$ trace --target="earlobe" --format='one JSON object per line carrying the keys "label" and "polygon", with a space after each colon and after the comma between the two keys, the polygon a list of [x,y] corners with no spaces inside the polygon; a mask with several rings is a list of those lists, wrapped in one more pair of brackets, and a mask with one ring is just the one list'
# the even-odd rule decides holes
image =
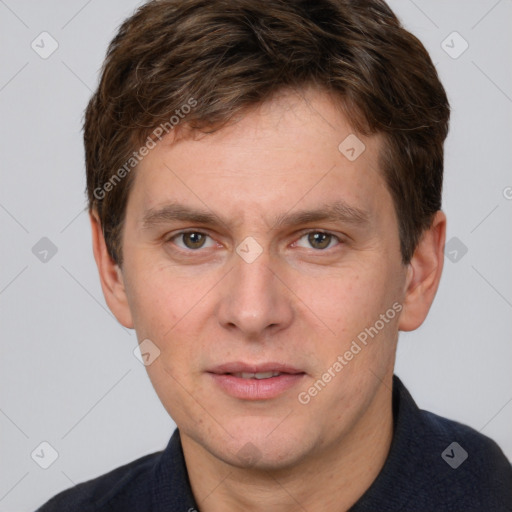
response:
{"label": "earlobe", "polygon": [[399,323],[399,330],[410,331],[418,328],[426,318],[437,291],[441,277],[444,261],[444,248],[446,233],[446,216],[442,211],[438,211],[434,217],[431,227],[423,233],[408,267],[404,293],[403,309]]}
{"label": "earlobe", "polygon": [[98,214],[95,210],[91,210],[89,214],[91,226],[94,257],[98,268],[102,290],[107,304],[109,308],[117,319],[124,327],[133,328],[133,321],[127,298],[122,270],[112,259],[109,254],[106,245]]}

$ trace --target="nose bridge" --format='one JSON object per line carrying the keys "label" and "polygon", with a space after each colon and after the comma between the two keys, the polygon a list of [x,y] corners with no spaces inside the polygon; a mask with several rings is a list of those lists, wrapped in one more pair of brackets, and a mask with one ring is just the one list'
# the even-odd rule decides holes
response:
{"label": "nose bridge", "polygon": [[[269,299],[272,284],[270,282],[273,278],[273,274],[270,270],[270,259],[268,251],[263,251],[253,259],[246,259],[238,254],[235,260],[234,278],[239,285],[241,295],[249,297],[263,294]],[[242,243],[238,250],[242,252]]]}
{"label": "nose bridge", "polygon": [[224,327],[231,327],[235,326],[247,336],[257,337],[270,327],[285,326],[291,319],[291,308],[282,283],[275,277],[269,252],[249,237],[239,244],[233,257],[233,269],[230,276],[219,312],[219,320]]}

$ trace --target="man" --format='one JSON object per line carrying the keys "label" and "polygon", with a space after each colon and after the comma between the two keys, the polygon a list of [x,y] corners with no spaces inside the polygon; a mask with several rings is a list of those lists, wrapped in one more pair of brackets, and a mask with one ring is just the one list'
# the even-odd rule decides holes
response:
{"label": "man", "polygon": [[85,113],[87,182],[94,251],[107,304],[122,325],[136,330],[152,385],[178,427],[164,451],[151,454],[57,495],[40,511],[324,511],[503,511],[512,509],[512,467],[496,444],[471,428],[420,410],[393,371],[399,331],[411,331],[422,325],[436,294],[443,266],[446,219],[441,207],[443,144],[448,130],[449,104],[433,64],[421,43],[403,28],[383,0],[315,0],[163,0],[146,4],[124,23],[109,47],[99,86]]}

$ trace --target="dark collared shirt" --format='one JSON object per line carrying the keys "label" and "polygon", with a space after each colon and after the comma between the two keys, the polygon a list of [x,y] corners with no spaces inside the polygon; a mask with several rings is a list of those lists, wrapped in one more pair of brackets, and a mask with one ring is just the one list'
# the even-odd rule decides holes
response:
{"label": "dark collared shirt", "polygon": [[[512,511],[512,466],[495,442],[469,427],[419,409],[396,375],[393,382],[393,406],[394,432],[389,454],[384,466],[374,482],[349,512],[500,512]],[[101,476],[75,486],[57,495],[35,512],[186,512],[201,511],[191,491],[178,429],[176,429],[164,451],[147,455]]]}

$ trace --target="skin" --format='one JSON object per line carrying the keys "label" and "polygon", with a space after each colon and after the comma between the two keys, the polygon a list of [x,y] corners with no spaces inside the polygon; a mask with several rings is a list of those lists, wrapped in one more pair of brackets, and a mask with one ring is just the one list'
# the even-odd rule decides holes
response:
{"label": "skin", "polygon": [[[378,165],[378,154],[383,142],[381,136],[361,137],[367,149],[352,163],[337,148],[353,130],[328,93],[310,88],[298,94],[287,90],[247,113],[241,120],[211,134],[163,139],[138,166],[128,202],[123,235],[123,268],[119,268],[108,255],[96,213],[91,213],[94,252],[107,304],[123,326],[136,329],[139,341],[149,338],[162,352],[146,369],[160,400],[179,428],[192,489],[202,512],[258,511],[348,510],[369,487],[385,463],[392,437],[391,387],[398,332],[416,329],[424,321],[437,290],[442,270],[446,223],[445,214],[439,211],[418,245],[410,264],[402,265],[396,214]],[[300,384],[268,400],[246,400],[232,397],[217,387],[207,370],[230,361],[287,363],[305,372]],[[306,405],[299,402],[297,394],[310,388],[365,329],[371,326],[396,303],[403,307]],[[275,216],[319,207],[338,199],[366,213],[367,222],[323,221],[277,226]],[[146,211],[172,201],[218,214],[224,222],[213,225],[181,220],[159,222],[145,229],[142,220]],[[256,240],[263,252],[249,264],[235,250],[247,236]],[[203,246],[196,249],[197,240],[174,234],[185,229],[207,234]],[[327,231],[335,236],[317,244],[307,234]],[[240,456],[249,450],[252,461]]]}

